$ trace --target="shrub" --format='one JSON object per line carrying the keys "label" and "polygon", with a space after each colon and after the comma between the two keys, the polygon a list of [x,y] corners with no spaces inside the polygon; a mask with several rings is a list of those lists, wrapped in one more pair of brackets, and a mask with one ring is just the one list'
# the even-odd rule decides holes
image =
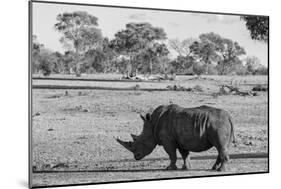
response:
{"label": "shrub", "polygon": [[206,73],[209,75],[218,75],[218,72],[215,65],[213,64],[208,64],[210,65],[206,65]]}
{"label": "shrub", "polygon": [[41,55],[40,53],[39,62],[39,70],[42,71],[43,75],[45,76],[49,76],[51,74],[52,70],[52,63],[50,59],[50,54],[48,53],[42,53]]}
{"label": "shrub", "polygon": [[198,62],[199,63],[194,63],[192,67],[193,73],[199,76],[200,75],[204,74],[205,72],[206,74],[206,65],[205,67],[204,63]]}
{"label": "shrub", "polygon": [[243,64],[238,64],[233,66],[233,71],[238,75],[246,75],[247,73],[247,69],[244,65],[243,67]]}
{"label": "shrub", "polygon": [[267,68],[263,66],[261,67],[256,70],[255,69],[254,75],[268,75],[268,68]]}

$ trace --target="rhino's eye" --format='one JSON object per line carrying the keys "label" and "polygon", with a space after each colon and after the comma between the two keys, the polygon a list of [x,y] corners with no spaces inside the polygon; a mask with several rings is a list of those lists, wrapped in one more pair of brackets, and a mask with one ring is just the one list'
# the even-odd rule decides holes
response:
{"label": "rhino's eye", "polygon": [[132,147],[131,151],[134,153],[136,152],[136,147]]}

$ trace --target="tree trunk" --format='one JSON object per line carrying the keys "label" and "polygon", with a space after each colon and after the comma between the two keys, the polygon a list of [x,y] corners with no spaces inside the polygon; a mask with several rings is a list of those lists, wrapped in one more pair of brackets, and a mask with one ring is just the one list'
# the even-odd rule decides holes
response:
{"label": "tree trunk", "polygon": [[127,78],[130,78],[130,74],[131,76],[130,72],[131,60],[131,55],[129,55],[129,63],[127,65]]}
{"label": "tree trunk", "polygon": [[76,63],[76,64],[75,68],[76,66],[75,73],[78,78],[79,77],[81,76],[80,59],[79,61],[80,58],[79,57],[78,48],[75,48],[75,57],[76,61],[75,59]]}
{"label": "tree trunk", "polygon": [[151,58],[149,62],[150,71],[150,75],[152,75],[152,63]]}

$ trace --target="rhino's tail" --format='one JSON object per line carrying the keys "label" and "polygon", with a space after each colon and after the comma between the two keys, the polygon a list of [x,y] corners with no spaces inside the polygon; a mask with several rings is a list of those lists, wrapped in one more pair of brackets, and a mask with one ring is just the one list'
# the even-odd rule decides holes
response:
{"label": "rhino's tail", "polygon": [[236,142],[234,130],[234,126],[232,122],[231,118],[229,118],[229,122],[231,126],[231,135],[230,142],[234,143],[235,145]]}

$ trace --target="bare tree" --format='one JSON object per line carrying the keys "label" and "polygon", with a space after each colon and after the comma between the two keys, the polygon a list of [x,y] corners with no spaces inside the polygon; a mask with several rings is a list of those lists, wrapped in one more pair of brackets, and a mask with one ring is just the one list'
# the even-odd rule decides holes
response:
{"label": "bare tree", "polygon": [[173,39],[169,40],[169,45],[173,50],[177,52],[179,56],[188,56],[190,53],[190,45],[197,40],[193,38],[188,38],[181,41],[178,39]]}

